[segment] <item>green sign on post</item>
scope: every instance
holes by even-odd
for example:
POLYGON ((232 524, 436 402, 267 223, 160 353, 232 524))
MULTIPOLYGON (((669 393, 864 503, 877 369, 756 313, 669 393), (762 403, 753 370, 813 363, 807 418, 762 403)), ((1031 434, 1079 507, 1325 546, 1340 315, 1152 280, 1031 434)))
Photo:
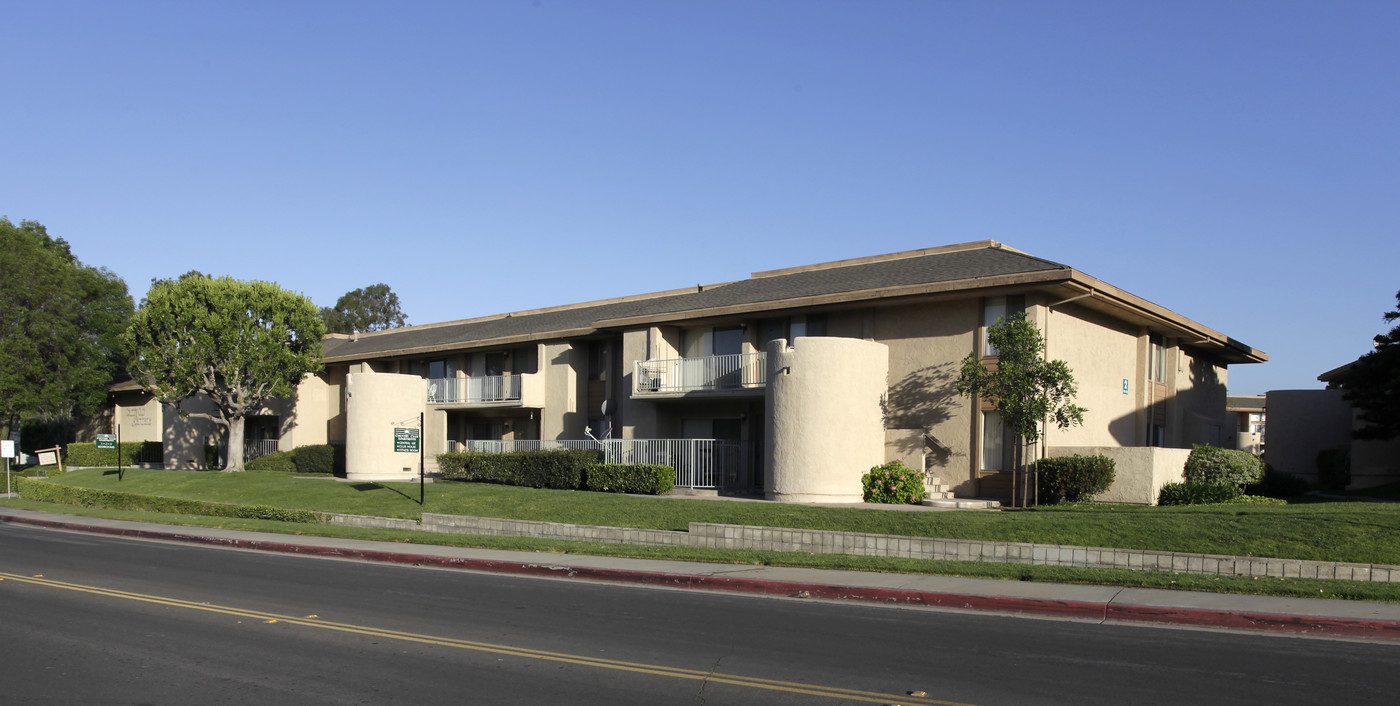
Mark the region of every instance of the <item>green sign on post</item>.
POLYGON ((411 428, 395 428, 394 437, 394 452, 408 452, 415 453, 420 451, 420 430, 411 428))
POLYGON ((117 447, 116 435, 112 434, 96 434, 96 449, 116 449, 117 447))

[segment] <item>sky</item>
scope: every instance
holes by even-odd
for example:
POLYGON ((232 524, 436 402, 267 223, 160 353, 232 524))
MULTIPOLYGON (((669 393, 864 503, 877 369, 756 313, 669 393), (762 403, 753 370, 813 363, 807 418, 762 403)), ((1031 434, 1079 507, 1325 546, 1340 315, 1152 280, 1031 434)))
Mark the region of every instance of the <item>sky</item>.
POLYGON ((987 239, 1075 268, 1264 351, 1271 361, 1229 369, 1231 394, 1322 387, 1315 377, 1368 351, 1400 287, 1400 2, 1110 1, 561 0, 465 2, 45 0, 1 4, 0 215, 42 223, 83 261, 120 274, 138 303, 152 281, 190 271, 271 281, 329 307, 347 291, 383 281, 398 295, 412 325, 744 279, 752 272, 987 239))

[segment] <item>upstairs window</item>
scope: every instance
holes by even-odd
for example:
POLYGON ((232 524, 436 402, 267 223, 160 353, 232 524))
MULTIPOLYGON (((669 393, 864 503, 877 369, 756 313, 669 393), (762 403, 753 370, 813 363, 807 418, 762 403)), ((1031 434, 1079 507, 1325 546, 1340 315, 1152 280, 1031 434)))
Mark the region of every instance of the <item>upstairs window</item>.
POLYGON ((1156 383, 1165 383, 1165 348, 1162 337, 1153 334, 1149 339, 1149 381, 1156 383))
POLYGON ((989 328, 999 320, 1011 315, 1025 312, 1025 295, 1009 295, 1011 296, 989 297, 984 299, 983 325, 982 332, 982 356, 987 357, 993 357, 1000 355, 998 351, 990 345, 988 338, 989 328))

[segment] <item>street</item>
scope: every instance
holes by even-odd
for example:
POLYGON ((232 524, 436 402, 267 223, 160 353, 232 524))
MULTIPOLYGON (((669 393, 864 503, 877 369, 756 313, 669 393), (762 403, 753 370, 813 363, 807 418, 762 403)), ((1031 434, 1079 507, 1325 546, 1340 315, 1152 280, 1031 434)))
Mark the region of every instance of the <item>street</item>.
POLYGON ((854 703, 1071 704, 1392 702, 1400 681, 1400 645, 1010 617, 531 578, 294 556, 87 535, 8 524, 0 525, 0 696, 6 703, 401 703, 764 704, 854 703))

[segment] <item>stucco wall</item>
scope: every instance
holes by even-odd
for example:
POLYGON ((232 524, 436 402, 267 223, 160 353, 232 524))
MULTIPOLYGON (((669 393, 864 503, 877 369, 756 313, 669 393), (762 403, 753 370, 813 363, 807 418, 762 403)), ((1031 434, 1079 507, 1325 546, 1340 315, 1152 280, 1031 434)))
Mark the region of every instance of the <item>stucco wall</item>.
POLYGON ((872 467, 883 462, 885 436, 880 408, 888 373, 888 348, 881 344, 853 339, 808 337, 796 339, 791 347, 782 338, 768 345, 767 430, 767 467, 772 470, 765 479, 765 495, 770 499, 789 502, 862 502, 860 477, 872 467))
POLYGON ((540 411, 540 439, 577 439, 583 437, 583 429, 589 416, 598 416, 600 411, 583 409, 587 402, 586 365, 587 344, 553 343, 540 345, 541 368, 544 378, 543 407, 540 411))
POLYGON ((1121 446, 1142 443, 1139 410, 1142 404, 1144 382, 1139 364, 1139 332, 1136 328, 1071 303, 1053 309, 1045 316, 1046 354, 1052 360, 1064 360, 1072 370, 1077 386, 1076 404, 1086 408, 1083 425, 1060 430, 1051 425, 1046 434, 1046 443, 1053 446, 1121 446), (1126 395, 1124 389, 1124 380, 1128 381, 1126 395))
POLYGON ((1161 487, 1167 483, 1182 481, 1184 465, 1190 453, 1189 449, 1105 446, 1101 447, 1048 447, 1046 456, 1053 457, 1076 455, 1101 455, 1109 458, 1115 462, 1115 480, 1107 491, 1095 496, 1093 500, 1100 502, 1155 505, 1161 487))
POLYGON ((1176 400, 1175 408, 1176 444, 1184 449, 1199 443, 1220 447, 1228 447, 1235 443, 1234 432, 1235 427, 1226 417, 1227 368, 1211 359, 1177 347, 1175 359, 1177 363, 1175 380, 1176 400))
POLYGON ((1267 420, 1265 460, 1277 471, 1293 474, 1314 483, 1318 482, 1317 455, 1321 450, 1349 448, 1351 441, 1352 413, 1340 390, 1277 390, 1266 393, 1267 420))
MULTIPOLYGON (((354 481, 387 480, 416 480, 419 472, 419 453, 394 452, 394 429, 402 427, 417 427, 420 413, 425 411, 427 395, 427 381, 419 376, 382 373, 353 373, 346 376, 347 436, 346 449, 347 479, 354 481)), ((422 441, 425 452, 445 445, 445 415, 434 414, 422 441)))
POLYGON ((926 469, 957 494, 975 495, 975 480, 970 461, 972 400, 957 394, 955 385, 961 359, 973 350, 981 313, 980 299, 957 301, 876 309, 871 317, 849 315, 843 320, 846 331, 869 327, 874 340, 888 348, 888 384, 884 424, 888 430, 905 430, 889 434, 885 456, 889 459, 904 457, 911 467, 921 467, 911 459, 923 457, 926 469))
POLYGON ((632 399, 632 394, 635 384, 635 361, 656 358, 650 352, 648 329, 639 329, 624 332, 621 358, 623 367, 620 383, 616 390, 619 412, 614 422, 614 436, 621 438, 656 438, 656 418, 655 405, 651 402, 632 399))
POLYGON ((100 433, 117 433, 116 425, 120 425, 120 434, 122 442, 159 442, 163 440, 163 407, 150 393, 135 391, 114 394, 112 429, 102 429, 100 433))

